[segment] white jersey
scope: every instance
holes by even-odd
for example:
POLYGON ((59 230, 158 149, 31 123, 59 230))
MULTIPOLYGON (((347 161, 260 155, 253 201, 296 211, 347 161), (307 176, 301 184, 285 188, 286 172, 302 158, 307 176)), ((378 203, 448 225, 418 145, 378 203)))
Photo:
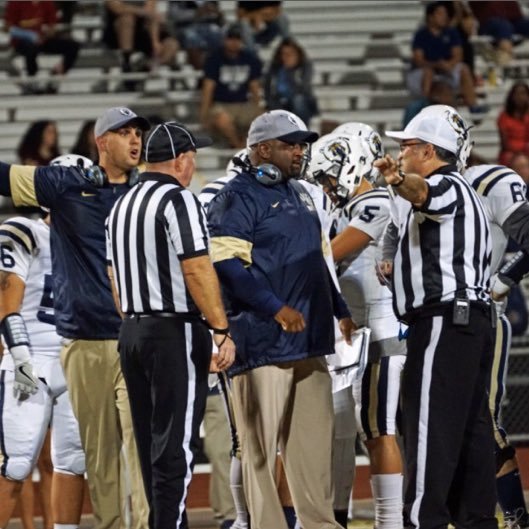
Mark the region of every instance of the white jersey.
POLYGON ((466 180, 477 193, 484 206, 485 212, 490 225, 492 242, 491 273, 495 273, 501 264, 508 242, 508 235, 504 232, 502 227, 504 223, 526 200, 526 185, 520 176, 512 170, 504 166, 492 165, 479 165, 466 170, 463 175, 466 180))
POLYGON ((368 305, 375 305, 381 302, 391 302, 392 296, 390 290, 385 286, 380 285, 375 272, 376 262, 381 259, 381 252, 383 235, 389 219, 389 195, 386 189, 374 189, 355 197, 343 208, 338 221, 337 231, 340 233, 348 227, 357 229, 367 234, 372 240, 366 248, 356 255, 350 255, 340 263, 339 270, 340 283, 345 290, 344 283, 348 283, 347 291, 352 293, 346 299, 351 307, 356 307, 361 310, 368 305))
POLYGON ((60 348, 60 338, 55 329, 51 274, 50 230, 48 225, 42 220, 33 220, 21 217, 15 217, 3 223, 0 227, 0 270, 18 275, 26 285, 20 313, 25 321, 30 339, 32 352, 48 356, 59 356, 60 348))
POLYGON ((209 204, 216 194, 228 183, 237 175, 237 173, 231 172, 226 175, 206 184, 202 189, 198 195, 198 199, 203 207, 206 212, 209 204))

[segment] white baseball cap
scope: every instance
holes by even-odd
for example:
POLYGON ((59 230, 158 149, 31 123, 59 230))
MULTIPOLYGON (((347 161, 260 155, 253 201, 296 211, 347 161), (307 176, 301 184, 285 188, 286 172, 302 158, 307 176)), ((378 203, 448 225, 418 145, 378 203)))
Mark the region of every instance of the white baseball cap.
POLYGON ((427 142, 447 150, 452 153, 457 155, 461 147, 462 138, 468 130, 464 121, 454 108, 447 105, 433 105, 422 110, 410 121, 403 131, 385 131, 386 136, 390 137, 399 141, 417 139, 427 142))

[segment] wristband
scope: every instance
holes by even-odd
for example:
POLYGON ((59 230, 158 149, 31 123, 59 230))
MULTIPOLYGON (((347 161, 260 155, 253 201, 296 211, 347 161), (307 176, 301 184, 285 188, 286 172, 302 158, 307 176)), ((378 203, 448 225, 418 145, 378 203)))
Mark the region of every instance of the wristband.
POLYGON ((223 328, 215 328, 211 326, 209 326, 210 328, 213 332, 213 334, 222 335, 226 336, 229 335, 229 327, 223 328))

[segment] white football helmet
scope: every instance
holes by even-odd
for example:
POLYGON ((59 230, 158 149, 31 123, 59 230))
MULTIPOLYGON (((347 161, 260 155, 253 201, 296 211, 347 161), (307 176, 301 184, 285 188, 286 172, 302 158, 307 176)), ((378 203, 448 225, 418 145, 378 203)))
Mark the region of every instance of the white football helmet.
POLYGON ((452 106, 438 104, 428 106, 422 109, 419 114, 437 117, 440 119, 446 119, 457 135, 458 151, 456 154, 458 160, 457 165, 458 171, 462 173, 465 169, 474 143, 470 136, 470 128, 473 126, 468 126, 458 112, 452 106))
POLYGON ((230 176, 234 177, 241 173, 244 169, 243 164, 248 165, 249 163, 249 159, 247 147, 239 151, 231 158, 226 167, 226 176, 230 176), (242 163, 238 163, 234 162, 235 158, 242 163))
POLYGON ((335 203, 342 207, 354 195, 363 177, 369 176, 372 166, 368 161, 369 155, 364 142, 358 138, 354 139, 346 135, 332 133, 322 137, 313 144, 309 172, 312 178, 325 188, 335 203))
POLYGON ((371 167, 371 171, 365 176, 371 183, 375 183, 379 175, 378 169, 372 166, 374 161, 384 157, 384 150, 381 137, 372 127, 364 123, 358 122, 347 122, 334 129, 333 134, 342 134, 354 139, 358 138, 365 143, 365 148, 367 156, 367 161, 371 167))
POLYGON ((48 164, 51 166, 77 167, 81 169, 86 169, 93 166, 93 162, 89 159, 83 156, 74 154, 67 154, 56 157, 48 164))

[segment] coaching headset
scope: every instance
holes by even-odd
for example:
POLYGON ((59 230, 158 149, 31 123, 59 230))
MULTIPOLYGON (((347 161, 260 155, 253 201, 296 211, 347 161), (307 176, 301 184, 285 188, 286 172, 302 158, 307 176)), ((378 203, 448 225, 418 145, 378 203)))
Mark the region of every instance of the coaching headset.
MULTIPOLYGON (((280 169, 275 165, 268 163, 262 164, 257 166, 253 166, 248 158, 244 159, 240 157, 236 156, 231 160, 235 166, 243 169, 243 171, 248 173, 255 177, 260 184, 267 186, 273 186, 286 181, 280 169)), ((302 157, 300 175, 296 178, 300 179, 304 178, 307 169, 310 162, 310 144, 307 144, 306 150, 302 157)))
MULTIPOLYGON (((108 177, 103 167, 96 165, 91 166, 93 167, 86 168, 82 170, 84 178, 89 182, 96 187, 103 187, 109 184, 108 177)), ((129 187, 132 187, 138 183, 139 179, 140 172, 138 168, 134 166, 128 173, 128 182, 129 187)))

